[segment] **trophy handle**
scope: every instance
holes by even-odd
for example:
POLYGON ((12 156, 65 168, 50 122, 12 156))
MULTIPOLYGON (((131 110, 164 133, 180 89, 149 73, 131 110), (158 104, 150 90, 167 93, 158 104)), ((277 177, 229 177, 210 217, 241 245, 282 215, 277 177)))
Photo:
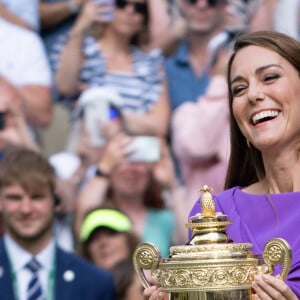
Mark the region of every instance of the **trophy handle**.
POLYGON ((280 276, 280 277, 283 281, 287 276, 290 269, 292 256, 291 253, 291 249, 289 245, 284 239, 279 238, 275 238, 273 239, 272 239, 266 243, 264 248, 263 255, 264 260, 268 267, 269 272, 272 276, 274 270, 274 266, 280 265, 282 266, 282 270, 280 276))
POLYGON ((133 255, 133 263, 135 271, 138 277, 138 278, 145 289, 146 288, 150 286, 150 285, 146 278, 144 273, 143 270, 149 270, 149 269, 153 270, 157 269, 159 263, 159 259, 161 258, 160 250, 154 245, 150 243, 141 243, 136 249, 133 255))

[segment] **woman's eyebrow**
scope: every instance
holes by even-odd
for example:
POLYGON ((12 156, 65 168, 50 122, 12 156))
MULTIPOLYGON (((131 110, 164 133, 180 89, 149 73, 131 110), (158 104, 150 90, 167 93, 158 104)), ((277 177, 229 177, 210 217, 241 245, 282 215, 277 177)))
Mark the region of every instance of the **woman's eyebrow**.
MULTIPOLYGON (((255 70, 255 74, 258 74, 269 68, 273 67, 277 67, 282 68, 280 65, 276 64, 271 64, 263 66, 262 66, 258 68, 255 70)), ((243 80, 243 76, 239 75, 238 75, 232 79, 230 83, 231 85, 236 82, 239 81, 243 80)))

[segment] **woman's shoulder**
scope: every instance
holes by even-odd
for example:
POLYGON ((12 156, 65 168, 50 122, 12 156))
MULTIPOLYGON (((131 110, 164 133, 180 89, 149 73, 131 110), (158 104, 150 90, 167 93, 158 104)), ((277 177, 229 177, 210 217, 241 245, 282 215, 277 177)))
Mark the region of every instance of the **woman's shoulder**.
POLYGON ((240 193, 242 190, 240 186, 234 186, 234 187, 227 189, 223 191, 218 194, 214 195, 214 198, 220 200, 224 200, 231 199, 236 193, 240 193))
MULTIPOLYGON (((220 193, 215 195, 213 193, 213 197, 216 205, 216 211, 223 211, 224 207, 228 207, 228 206, 232 205, 232 198, 237 196, 235 195, 241 192, 241 188, 238 186, 236 186, 229 189, 227 189, 220 193)), ((201 199, 200 197, 195 203, 190 213, 190 216, 192 216, 200 212, 201 208, 201 207, 200 203, 201 199)))

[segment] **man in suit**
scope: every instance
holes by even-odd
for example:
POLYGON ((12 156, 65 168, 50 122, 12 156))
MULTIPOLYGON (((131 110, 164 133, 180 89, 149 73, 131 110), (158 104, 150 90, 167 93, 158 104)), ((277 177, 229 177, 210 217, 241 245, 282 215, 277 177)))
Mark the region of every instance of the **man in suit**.
POLYGON ((112 275, 101 269, 94 266, 74 255, 63 251, 55 244, 52 229, 56 203, 54 199, 55 183, 55 172, 46 159, 39 153, 22 148, 8 150, 0 164, 0 211, 2 212, 5 229, 4 237, 0 239, 0 288, 2 300, 32 300, 36 299, 75 300, 87 299, 92 300, 111 300, 115 299, 112 275))

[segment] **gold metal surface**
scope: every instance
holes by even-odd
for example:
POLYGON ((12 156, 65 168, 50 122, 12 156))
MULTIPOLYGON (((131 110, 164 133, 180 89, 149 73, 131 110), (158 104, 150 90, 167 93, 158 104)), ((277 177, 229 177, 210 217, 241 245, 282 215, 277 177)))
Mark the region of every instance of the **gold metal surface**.
POLYGON ((133 258, 135 270, 140 281, 145 288, 150 285, 144 271, 150 269, 152 280, 161 286, 162 290, 169 293, 169 300, 216 300, 251 299, 251 287, 254 274, 268 273, 272 275, 274 266, 282 266, 281 279, 285 278, 289 271, 291 263, 291 251, 287 242, 279 238, 273 239, 266 243, 263 253, 264 264, 251 251, 252 245, 248 243, 233 243, 226 233, 226 228, 231 223, 226 216, 215 211, 215 204, 209 187, 205 186, 202 189, 201 205, 202 213, 191 217, 187 225, 193 232, 192 238, 186 245, 174 246, 170 248, 170 257, 161 259, 160 251, 155 245, 148 243, 140 244, 135 251, 133 258))

